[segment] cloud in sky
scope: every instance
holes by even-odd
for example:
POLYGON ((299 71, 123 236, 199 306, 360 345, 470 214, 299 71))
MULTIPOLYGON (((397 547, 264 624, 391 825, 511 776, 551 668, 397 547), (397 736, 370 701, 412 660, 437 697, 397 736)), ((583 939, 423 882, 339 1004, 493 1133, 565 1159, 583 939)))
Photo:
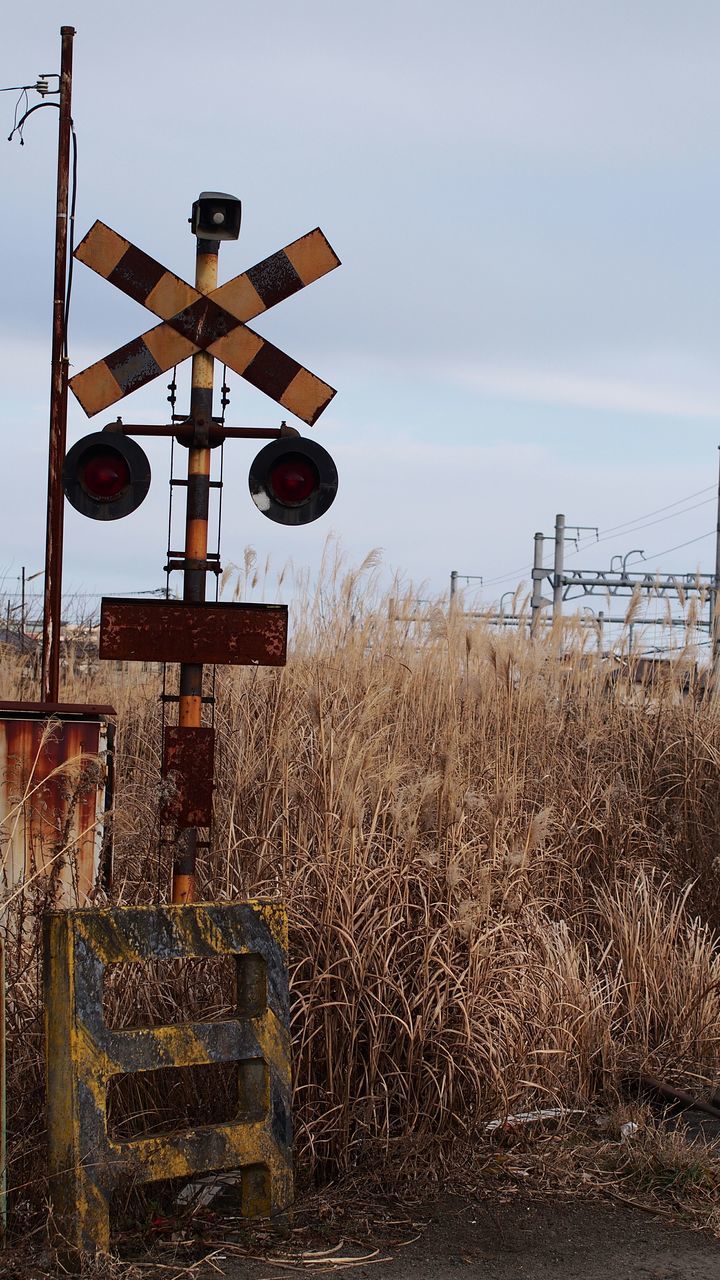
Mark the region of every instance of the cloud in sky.
POLYGON ((562 405, 627 414, 668 416, 678 419, 702 419, 720 421, 720 384, 714 392, 696 393, 691 386, 663 386, 662 381, 644 382, 641 376, 638 380, 605 378, 578 370, 555 370, 517 366, 485 367, 481 363, 448 371, 448 377, 453 377, 461 384, 495 397, 548 405, 562 405))
MULTIPOLYGON (((571 0, 446 0, 367 0, 361 7, 314 0, 251 7, 218 0, 206 26, 189 0, 154 7, 127 0, 121 17, 89 0, 75 0, 75 113, 80 147, 79 235, 99 216, 185 277, 192 274, 193 246, 186 223, 190 202, 203 187, 238 191, 245 203, 241 241, 222 248, 221 279, 229 277, 319 223, 343 260, 342 269, 263 316, 257 329, 340 389, 315 435, 338 456, 342 494, 320 529, 283 532, 244 516, 246 453, 230 462, 229 555, 254 537, 277 557, 317 563, 327 527, 362 557, 370 545, 384 545, 388 564, 441 586, 464 558, 492 577, 526 558, 535 527, 548 528, 557 509, 583 522, 612 524, 714 481, 720 391, 717 351, 720 334, 720 168, 718 150, 720 9, 708 0, 610 0, 596 7, 571 0)), ((29 121, 25 147, 0 150, 4 197, 0 213, 4 292, 0 312, 0 428, 27 480, 21 488, 13 468, 0 476, 6 560, 35 565, 42 546, 56 122, 49 110, 29 121)), ((69 517, 67 573, 76 583, 128 585, 128 571, 155 586, 163 523, 165 455, 157 452, 152 496, 127 526, 100 531, 69 517)), ((142 309, 78 266, 71 321, 71 359, 79 369, 147 327, 142 309)), ((59 16, 51 0, 12 13, 0 61, 0 84, 22 83, 57 63, 59 16)), ((233 420, 277 425, 278 409, 233 377, 233 420)), ((162 421, 166 408, 164 379, 119 406, 127 421, 162 421)), ((89 428, 81 412, 72 405, 70 440, 89 428)), ((703 532, 703 512, 688 517, 685 535, 703 532)), ((11 124, 13 95, 2 95, 0 105, 11 124)))

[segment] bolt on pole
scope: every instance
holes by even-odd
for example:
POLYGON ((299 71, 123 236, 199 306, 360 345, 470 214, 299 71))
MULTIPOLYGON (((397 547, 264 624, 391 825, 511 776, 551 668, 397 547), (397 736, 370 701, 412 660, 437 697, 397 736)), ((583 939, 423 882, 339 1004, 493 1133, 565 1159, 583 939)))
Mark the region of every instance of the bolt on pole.
MULTIPOLYGON (((207 351, 199 351, 193 357, 190 408, 194 437, 188 455, 187 493, 183 583, 183 601, 193 603, 204 602, 206 595, 211 450, 209 444, 209 431, 212 425, 212 409, 214 374, 214 359, 207 351)), ((188 904, 194 901, 197 846, 197 828, 187 828, 179 837, 173 867, 172 900, 174 904, 188 904)), ((200 727, 202 723, 203 664, 183 662, 180 669, 180 692, 178 724, 182 727, 200 727)), ((219 241, 197 238, 195 287, 206 296, 217 287, 219 241)))
POLYGON ((41 700, 47 702, 59 702, 60 640, 62 597, 62 568, 64 517, 64 496, 62 482, 62 468, 66 446, 68 364, 66 344, 66 305, 69 171, 71 123, 72 62, 74 27, 62 26, 61 32, 60 108, 59 118, 54 283, 53 304, 47 508, 41 684, 41 700))

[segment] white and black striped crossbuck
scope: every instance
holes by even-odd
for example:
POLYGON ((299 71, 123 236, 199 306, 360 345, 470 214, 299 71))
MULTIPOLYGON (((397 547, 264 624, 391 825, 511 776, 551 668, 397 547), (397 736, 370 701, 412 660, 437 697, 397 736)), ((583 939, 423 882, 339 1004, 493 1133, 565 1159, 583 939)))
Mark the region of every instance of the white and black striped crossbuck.
POLYGON ((307 424, 313 425, 335 394, 335 390, 251 329, 247 322, 341 264, 319 227, 207 295, 185 282, 98 220, 75 251, 74 256, 164 321, 69 380, 70 387, 88 416, 93 416, 202 349, 212 355, 307 424))

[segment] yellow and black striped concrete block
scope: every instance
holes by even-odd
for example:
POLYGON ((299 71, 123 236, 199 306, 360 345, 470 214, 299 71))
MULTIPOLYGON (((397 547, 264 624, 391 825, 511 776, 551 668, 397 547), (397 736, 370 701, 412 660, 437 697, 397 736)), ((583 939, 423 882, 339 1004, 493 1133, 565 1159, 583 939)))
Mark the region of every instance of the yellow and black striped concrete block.
POLYGON ((259 1217, 287 1208, 292 1198, 291 1074, 287 964, 287 920, 284 908, 276 903, 253 901, 237 904, 116 908, 49 913, 45 920, 45 999, 49 1165, 55 1245, 66 1256, 109 1249, 109 1205, 113 1189, 128 1176, 141 1183, 225 1170, 241 1170, 243 1213, 259 1217), (237 957, 238 1016, 225 1022, 192 1023, 131 1030, 110 1030, 103 1017, 104 970, 113 963, 220 956, 237 957), (113 1075, 211 1063, 237 1063, 244 1076, 242 1115, 232 1122, 199 1127, 162 1136, 113 1141, 108 1135, 106 1111, 107 1086, 113 1075))
POLYGON ((160 375, 199 350, 204 349, 311 426, 335 394, 335 390, 248 327, 247 322, 341 264, 319 227, 207 295, 185 282, 101 222, 96 222, 76 250, 76 257, 164 321, 69 380, 69 385, 89 417, 160 375))

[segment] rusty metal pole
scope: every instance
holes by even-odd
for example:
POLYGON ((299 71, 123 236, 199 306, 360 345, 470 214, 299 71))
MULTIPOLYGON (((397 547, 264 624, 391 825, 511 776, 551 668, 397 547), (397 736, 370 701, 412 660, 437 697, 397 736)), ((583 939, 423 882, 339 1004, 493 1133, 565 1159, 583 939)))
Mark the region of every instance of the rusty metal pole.
MULTIPOLYGON (((188 459, 186 523, 183 599, 196 604, 205 600, 206 588, 211 451, 209 445, 209 432, 212 422, 214 359, 208 352, 200 351, 193 356, 190 413, 194 433, 188 459)), ((189 828, 179 834, 173 866, 172 901, 175 905, 194 902, 197 840, 197 828, 189 828)), ((180 670, 179 726, 184 727, 199 727, 202 722, 203 664, 182 663, 180 670)), ((219 241, 197 238, 195 285, 206 296, 217 287, 219 241)))
POLYGON ((65 315, 67 274, 68 202, 71 124, 72 62, 74 27, 62 26, 61 32, 60 106, 59 121, 53 307, 46 540, 42 654, 41 701, 59 702, 60 638, 62 595, 62 568, 64 513, 64 497, 62 483, 62 468, 66 445, 68 361, 66 348, 65 315))

